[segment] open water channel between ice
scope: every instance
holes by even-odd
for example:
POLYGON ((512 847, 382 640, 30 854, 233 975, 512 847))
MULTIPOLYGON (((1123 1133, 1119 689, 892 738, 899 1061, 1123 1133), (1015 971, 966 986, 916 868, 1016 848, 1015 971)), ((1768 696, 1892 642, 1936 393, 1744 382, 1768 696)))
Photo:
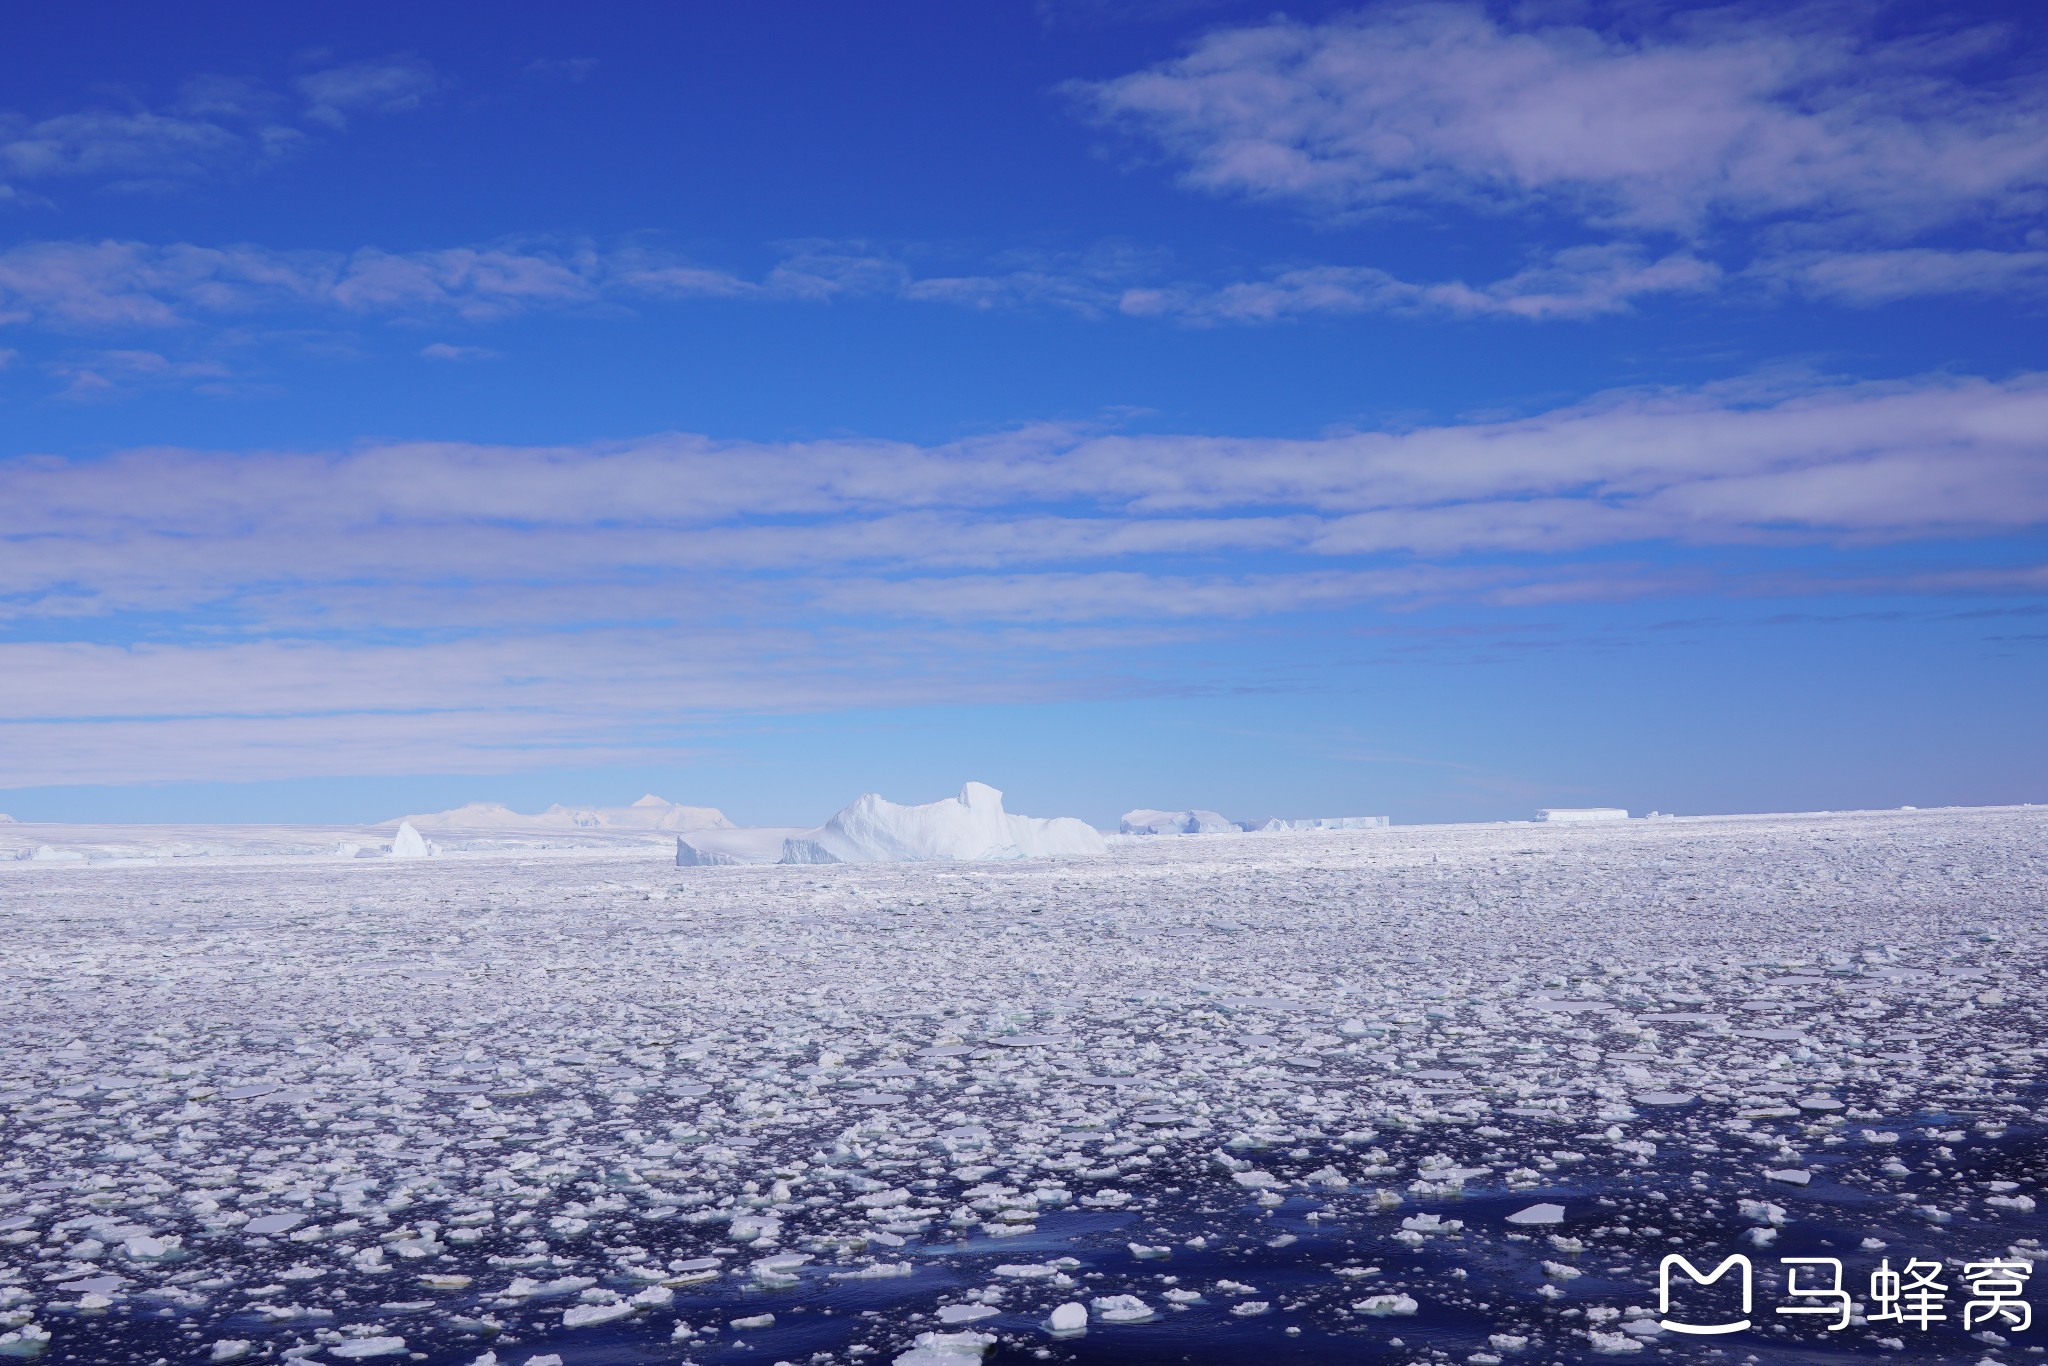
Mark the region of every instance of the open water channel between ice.
POLYGON ((2048 1313, 2039 1199, 2048 1101, 2038 1090, 2048 941, 2048 809, 2018 809, 1162 838, 1063 863, 682 869, 630 852, 385 861, 266 858, 0 868, 0 1354, 86 1364, 298 1359, 526 1363, 1124 1362, 2033 1361, 2048 1329, 1986 1307, 1993 1261, 2048 1313), (1659 1265, 1675 1252, 1705 1271, 1740 1253, 1754 1274, 1748 1329, 1701 1337, 1661 1326, 1736 1319, 1735 1276, 1658 1301, 1659 1265), (1835 1258, 1851 1304, 1841 1314, 1791 1315, 1784 1257, 1835 1258), (1916 1262, 1942 1288, 1937 1319, 1884 1321, 1869 1276, 1916 1262))

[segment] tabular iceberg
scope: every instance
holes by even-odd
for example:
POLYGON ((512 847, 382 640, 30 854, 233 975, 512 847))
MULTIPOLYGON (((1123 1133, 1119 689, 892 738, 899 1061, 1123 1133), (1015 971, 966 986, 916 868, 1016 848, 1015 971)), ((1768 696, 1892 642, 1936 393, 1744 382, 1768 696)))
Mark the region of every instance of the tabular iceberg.
POLYGON ((678 804, 650 793, 624 807, 568 807, 556 804, 537 814, 520 813, 501 803, 475 802, 442 812, 406 817, 417 829, 471 832, 624 831, 675 832, 736 828, 719 809, 678 804))
POLYGON ((1620 808, 1545 808, 1538 811, 1538 820, 1545 822, 1569 823, 1622 820, 1628 819, 1628 811, 1620 808))
POLYGON ((1169 811, 1139 808, 1125 813, 1120 822, 1119 832, 1130 835, 1203 834, 1234 832, 1241 827, 1214 811, 1200 809, 1177 811, 1169 811))
POLYGON ((860 797, 819 828, 784 842, 783 864, 862 863, 1062 857, 1105 853, 1107 847, 1100 833, 1078 818, 1034 818, 1006 813, 999 790, 970 781, 956 798, 920 805, 898 805, 872 793, 860 797))
POLYGON ((1333 831, 1376 829, 1388 826, 1390 820, 1383 816, 1314 817, 1293 819, 1279 818, 1233 821, 1213 811, 1198 809, 1171 811, 1140 808, 1124 813, 1119 828, 1122 834, 1135 836, 1198 835, 1244 832, 1333 831))

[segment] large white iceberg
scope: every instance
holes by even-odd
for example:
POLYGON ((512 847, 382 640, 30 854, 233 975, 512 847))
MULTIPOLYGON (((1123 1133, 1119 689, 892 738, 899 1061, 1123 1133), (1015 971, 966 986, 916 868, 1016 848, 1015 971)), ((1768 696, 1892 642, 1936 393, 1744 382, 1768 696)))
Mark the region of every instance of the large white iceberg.
POLYGON ((1106 844, 1100 833, 1080 819, 1066 817, 1043 819, 1006 813, 1000 792, 989 785, 969 781, 957 798, 919 805, 898 805, 872 793, 858 798, 821 827, 785 841, 781 862, 790 864, 865 863, 1065 857, 1106 853, 1106 844))

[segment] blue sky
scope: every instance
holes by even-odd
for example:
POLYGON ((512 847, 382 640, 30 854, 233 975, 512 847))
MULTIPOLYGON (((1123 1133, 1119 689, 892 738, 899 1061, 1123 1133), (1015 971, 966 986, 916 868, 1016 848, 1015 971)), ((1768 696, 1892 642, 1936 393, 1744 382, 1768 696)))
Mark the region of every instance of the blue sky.
POLYGON ((86 4, 21 13, 0 63, 0 808, 22 819, 367 820, 469 800, 625 802, 649 789, 763 823, 817 820, 863 789, 924 801, 976 777, 1041 815, 1202 804, 1240 815, 1387 813, 1399 820, 1516 818, 1550 803, 1709 811, 2048 800, 2048 355, 2048 24, 2033 5, 1268 5, 1050 0, 1037 5, 492 6, 228 5, 171 14, 86 4))

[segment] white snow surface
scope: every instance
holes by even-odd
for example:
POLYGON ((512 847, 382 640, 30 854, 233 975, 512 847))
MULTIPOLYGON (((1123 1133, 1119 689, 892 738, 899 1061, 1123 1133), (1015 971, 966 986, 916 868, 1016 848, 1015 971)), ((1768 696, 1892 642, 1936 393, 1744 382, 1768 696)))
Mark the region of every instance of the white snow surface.
POLYGON ((985 784, 969 781, 957 797, 919 805, 899 805, 872 793, 858 798, 817 829, 786 842, 781 862, 793 864, 874 863, 1056 858, 1104 854, 1108 845, 1097 830, 1075 817, 1037 818, 1006 813, 1000 791, 985 784))

